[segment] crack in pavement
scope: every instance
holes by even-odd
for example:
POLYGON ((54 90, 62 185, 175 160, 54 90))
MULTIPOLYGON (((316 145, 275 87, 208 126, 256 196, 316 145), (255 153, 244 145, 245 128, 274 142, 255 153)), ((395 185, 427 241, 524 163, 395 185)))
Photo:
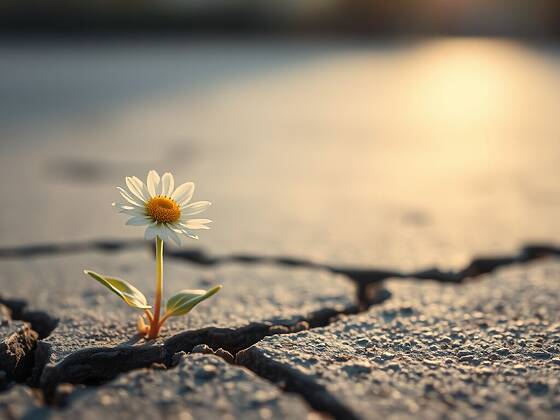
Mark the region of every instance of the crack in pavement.
MULTIPOLYGON (((278 334, 288 334, 328 325, 340 315, 354 315, 364 311, 371 305, 381 303, 391 296, 382 286, 382 281, 389 278, 409 278, 415 280, 433 280, 449 283, 459 283, 466 279, 489 273, 500 267, 518 263, 524 263, 548 256, 560 256, 560 248, 549 245, 527 245, 515 254, 495 257, 475 258, 461 270, 445 272, 435 268, 408 273, 396 271, 353 267, 346 268, 317 263, 304 259, 235 254, 219 257, 213 257, 201 250, 170 251, 167 256, 201 265, 210 266, 227 263, 256 264, 271 264, 322 269, 344 275, 356 285, 358 292, 356 304, 343 309, 325 308, 303 317, 295 325, 281 325, 270 322, 257 322, 238 328, 221 328, 211 327, 179 333, 156 345, 122 345, 110 348, 86 348, 73 353, 56 365, 47 365, 49 345, 40 340, 35 351, 32 385, 41 389, 48 403, 56 402, 57 385, 64 383, 96 385, 115 378, 122 373, 159 364, 172 367, 173 356, 181 351, 191 352, 198 346, 207 346, 227 361, 244 366, 263 378, 276 384, 285 391, 298 393, 315 409, 326 413, 336 418, 353 418, 353 413, 325 389, 304 379, 288 368, 276 366, 273 360, 262 361, 249 358, 247 349, 267 336, 278 334)), ((28 258, 34 256, 81 252, 92 250, 113 252, 126 249, 146 247, 145 241, 91 241, 87 242, 0 249, 0 258, 28 258)), ((25 300, 9 300, 0 298, 0 302, 13 311, 13 318, 28 321, 43 340, 56 328, 57 320, 44 312, 27 310, 25 300)))
POLYGON ((304 396, 312 407, 319 409, 327 404, 329 413, 336 418, 377 417, 445 417, 454 412, 460 417, 483 416, 552 416, 559 409, 557 372, 560 365, 558 302, 559 262, 550 260, 526 267, 518 267, 460 285, 414 282, 392 281, 388 284, 395 296, 385 305, 373 308, 365 314, 340 319, 325 328, 300 334, 268 338, 236 355, 236 362, 264 377, 304 396), (324 397, 330 393, 332 399, 324 397))
MULTIPOLYGON (((467 279, 489 273, 498 268, 518 263, 524 263, 548 256, 560 256, 560 247, 549 244, 526 244, 516 253, 509 255, 501 255, 482 257, 475 257, 462 268, 456 270, 442 271, 438 266, 410 272, 395 270, 376 268, 344 266, 338 266, 315 262, 307 259, 284 256, 267 256, 252 254, 233 254, 222 256, 214 256, 201 249, 173 250, 166 251, 166 257, 183 260, 195 264, 205 266, 213 266, 229 263, 234 263, 246 265, 263 264, 270 264, 282 266, 312 268, 321 269, 347 277, 356 285, 357 299, 362 308, 367 308, 368 303, 375 291, 371 291, 371 285, 390 278, 405 278, 413 280, 432 280, 449 283, 459 283, 467 279)), ((26 258, 49 255, 55 255, 93 251, 112 252, 151 247, 143 240, 94 240, 79 242, 70 242, 58 244, 40 244, 25 246, 0 248, 0 258, 26 258)))
MULTIPOLYGON (((24 300, 16 299, 4 299, 0 297, 0 305, 8 308, 9 314, 8 318, 12 321, 23 321, 23 327, 18 330, 16 336, 8 337, 0 337, 9 348, 4 349, 0 346, 3 351, 0 355, 4 357, 0 360, 0 373, 4 372, 6 376, 6 381, 14 380, 19 383, 29 382, 37 370, 36 361, 36 354, 42 339, 48 336, 57 326, 58 320, 52 317, 44 311, 27 310, 27 304, 24 300), (5 363, 9 365, 12 363, 17 364, 11 369, 6 369, 5 363)), ((0 388, 4 388, 1 383, 5 381, 0 380, 0 388)))
POLYGON ((33 355, 37 344, 38 334, 30 328, 29 324, 11 319, 9 314, 10 310, 0 304, 0 391, 6 389, 12 381, 22 383, 30 376, 33 366, 33 355))
POLYGON ((340 401, 335 395, 320 384, 314 381, 308 376, 303 374, 296 369, 268 358, 258 356, 248 348, 237 353, 235 359, 235 364, 243 366, 250 370, 258 376, 268 380, 280 387, 283 391, 295 393, 303 397, 312 408, 316 410, 327 414, 335 419, 354 420, 359 419, 353 410, 340 401))
MULTIPOLYGON (((34 366, 28 385, 41 389, 46 403, 55 406, 60 403, 60 398, 57 394, 58 386, 63 383, 91 386, 102 384, 115 378, 120 374, 143 368, 148 368, 156 364, 162 364, 172 368, 174 355, 181 352, 189 353, 198 346, 205 346, 228 362, 233 363, 238 352, 247 348, 268 336, 278 334, 289 334, 328 325, 337 316, 357 314, 361 311, 359 305, 350 305, 344 308, 323 308, 304 316, 292 325, 279 324, 272 321, 254 322, 239 328, 224 328, 210 327, 182 332, 167 339, 161 344, 134 345, 130 344, 109 347, 87 348, 76 351, 55 365, 48 365, 50 345, 40 339, 34 351, 34 366)), ((379 286, 377 295, 369 304, 378 304, 389 298, 388 292, 379 286)), ((25 302, 21 300, 6 301, 14 307, 25 308, 25 302)), ((138 336, 136 341, 142 340, 138 336)))
POLYGON ((39 339, 42 339, 50 335, 51 333, 56 327, 58 323, 58 319, 54 318, 44 311, 27 309, 27 302, 22 299, 5 299, 0 296, 0 304, 9 308, 11 312, 11 319, 14 320, 28 322, 33 330, 38 333, 39 339))
MULTIPOLYGON (((196 347, 202 345, 207 346, 229 362, 233 362, 238 352, 251 346, 268 336, 278 334, 288 334, 328 325, 336 316, 360 313, 358 306, 353 305, 343 309, 326 308, 313 312, 292 325, 277 324, 270 322, 254 322, 238 328, 229 328, 207 327, 202 329, 185 331, 168 338, 161 344, 130 345, 130 344, 111 347, 87 348, 74 352, 55 365, 49 365, 45 362, 49 359, 49 345, 40 340, 36 352, 36 373, 40 368, 41 374, 35 378, 34 384, 42 389, 48 402, 56 401, 56 391, 59 384, 63 383, 93 385, 101 384, 115 378, 120 374, 141 368, 151 367, 154 363, 171 367, 174 354, 181 352, 189 353, 196 347)), ((387 294, 381 293, 377 303, 385 299, 387 294)))

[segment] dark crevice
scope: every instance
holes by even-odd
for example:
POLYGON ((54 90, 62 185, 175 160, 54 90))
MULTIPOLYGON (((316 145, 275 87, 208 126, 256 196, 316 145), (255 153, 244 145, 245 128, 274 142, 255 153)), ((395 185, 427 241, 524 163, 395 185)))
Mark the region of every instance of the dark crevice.
POLYGON ((213 257, 200 250, 173 250, 166 255, 171 257, 185 260, 195 264, 210 266, 231 262, 243 264, 272 264, 284 266, 316 268, 347 276, 359 285, 366 285, 380 282, 389 278, 404 278, 426 280, 432 280, 449 283, 458 283, 468 278, 474 277, 489 273, 500 267, 518 263, 524 263, 548 256, 560 256, 560 247, 546 244, 531 244, 523 247, 515 254, 509 255, 482 257, 475 257, 464 267, 458 270, 443 271, 435 267, 410 272, 375 268, 348 267, 325 264, 303 259, 284 257, 274 257, 251 255, 239 255, 235 254, 221 257, 213 257))
POLYGON ((103 251, 107 252, 118 251, 127 249, 142 248, 146 247, 146 241, 142 240, 128 240, 124 241, 112 240, 91 240, 93 241, 69 242, 57 244, 38 244, 15 247, 0 248, 0 258, 26 258, 52 255, 73 254, 91 251, 103 251))
POLYGON ((17 299, 6 299, 0 296, 0 304, 9 308, 11 312, 11 319, 23 321, 29 323, 32 329, 38 333, 39 339, 42 339, 50 335, 51 333, 56 327, 58 323, 58 319, 54 318, 44 311, 31 310, 27 309, 27 303, 25 300, 17 299))
MULTIPOLYGON (((175 354, 182 352, 189 353, 202 345, 232 364, 237 353, 250 347, 269 335, 294 333, 328 325, 339 316, 356 314, 361 311, 358 305, 350 305, 343 308, 324 308, 313 312, 306 316, 298 317, 290 324, 279 323, 275 321, 254 322, 238 328, 225 328, 211 327, 179 333, 169 338, 160 344, 122 345, 110 348, 88 348, 74 352, 58 363, 50 363, 51 349, 49 344, 40 341, 35 352, 35 367, 31 384, 42 389, 47 403, 55 406, 65 399, 59 397, 58 386, 63 383, 96 386, 111 380, 123 373, 142 368, 148 368, 155 364, 172 367, 175 354)), ((380 303, 390 296, 384 289, 379 287, 379 292, 373 302, 380 303)))
POLYGON ((137 369, 150 367, 155 363, 170 367, 173 363, 173 355, 182 351, 188 353, 200 345, 206 345, 214 350, 222 349, 233 355, 239 350, 250 346, 270 334, 271 325, 266 323, 252 323, 239 328, 223 328, 209 327, 197 330, 183 332, 171 337, 162 343, 154 344, 149 343, 137 345, 121 345, 109 348, 105 347, 89 348, 76 351, 55 364, 47 363, 50 355, 50 347, 46 342, 39 346, 38 355, 43 361, 44 366, 38 384, 44 390, 47 402, 54 402, 57 386, 62 383, 81 384, 93 386, 102 384, 115 378, 120 374, 137 369))
POLYGON ((30 386, 30 381, 36 369, 36 354, 40 344, 39 340, 46 337, 53 331, 59 321, 42 311, 36 311, 28 310, 26 301, 16 299, 5 299, 0 296, 0 305, 8 309, 8 319, 14 321, 22 321, 24 325, 16 328, 6 336, 0 338, 3 340, 0 344, 0 373, 3 373, 0 378, 0 389, 5 390, 15 381, 17 383, 26 383, 30 386))
MULTIPOLYGON (((268 336, 279 334, 290 334, 315 328, 327 326, 340 316, 345 315, 353 315, 363 311, 356 305, 350 305, 343 308, 324 308, 313 312, 306 316, 302 317, 290 324, 284 324, 273 321, 263 322, 254 322, 239 328, 221 328, 211 327, 193 331, 186 331, 175 335, 165 341, 164 346, 169 354, 174 354, 181 351, 191 352, 193 348, 199 345, 205 345, 214 350, 222 349, 233 355, 257 343, 268 336)), ((375 303, 381 303, 389 297, 389 293, 381 287, 379 294, 375 299, 375 303)))
MULTIPOLYGON (((222 256, 214 256, 201 249, 176 250, 172 249, 166 252, 167 257, 186 261, 196 265, 209 266, 215 266, 227 263, 234 263, 247 265, 262 264, 270 264, 282 266, 321 269, 345 276, 351 280, 356 286, 358 301, 362 309, 368 307, 372 292, 372 284, 377 284, 389 278, 405 278, 415 280, 431 280, 448 283, 459 283, 467 279, 489 273, 498 268, 518 263, 524 263, 548 256, 560 256, 560 247, 548 244, 528 244, 514 254, 483 257, 475 257, 463 268, 456 270, 443 271, 437 267, 408 272, 404 271, 365 267, 349 266, 339 266, 316 262, 306 259, 283 256, 266 256, 251 254, 233 254, 222 256)), ((59 244, 42 244, 18 247, 0 248, 0 258, 26 258, 47 255, 69 254, 90 251, 112 252, 133 249, 150 248, 146 241, 140 240, 94 240, 81 242, 70 242, 59 244)))
MULTIPOLYGON (((169 338, 160 344, 122 345, 111 348, 91 348, 79 350, 64 358, 61 362, 54 364, 47 363, 50 357, 50 345, 40 341, 36 353, 36 364, 34 385, 39 386, 44 392, 47 403, 56 404, 59 399, 57 395, 57 386, 63 383, 88 385, 93 386, 105 383, 128 371, 149 367, 156 363, 169 367, 173 366, 174 355, 181 352, 190 353, 197 347, 204 346, 231 363, 239 351, 246 349, 268 336, 278 334, 289 334, 327 325, 340 315, 348 315, 360 312, 358 306, 352 305, 342 309, 326 308, 314 312, 290 324, 280 324, 274 321, 264 322, 254 322, 238 328, 225 328, 211 327, 179 333, 169 338)), ((381 302, 388 294, 383 294, 376 301, 381 302)))
POLYGON ((337 396, 328 391, 325 387, 314 381, 308 376, 287 365, 268 358, 263 358, 253 346, 238 353, 235 360, 236 364, 241 365, 251 370, 260 377, 268 380, 278 385, 283 391, 297 394, 304 398, 311 407, 316 410, 327 414, 336 419, 353 420, 358 418, 354 412, 344 404, 338 400, 337 396))
MULTIPOLYGON (((61 362, 54 364, 48 364, 43 367, 38 385, 43 390, 45 399, 49 405, 56 401, 56 393, 58 385, 62 383, 92 385, 98 385, 115 378, 120 374, 144 367, 149 367, 155 363, 165 363, 170 360, 164 347, 160 345, 153 345, 133 346, 128 345, 110 348, 88 348, 77 351, 64 358, 61 362)), ((47 360, 49 350, 48 346, 39 346, 40 351, 44 352, 42 359, 47 360)))

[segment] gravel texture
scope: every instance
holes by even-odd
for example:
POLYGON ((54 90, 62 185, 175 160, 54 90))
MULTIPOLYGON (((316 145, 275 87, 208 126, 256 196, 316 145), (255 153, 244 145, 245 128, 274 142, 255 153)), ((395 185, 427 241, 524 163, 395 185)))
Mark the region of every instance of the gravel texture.
POLYGON ((560 262, 538 263, 528 268, 506 269, 480 280, 457 286, 396 280, 388 283, 393 299, 358 316, 345 317, 327 327, 288 335, 268 337, 249 349, 238 354, 237 361, 271 379, 286 383, 300 392, 318 409, 326 409, 341 418, 559 418, 560 409, 560 262))
MULTIPOLYGON (((153 295, 154 261, 146 249, 119 253, 85 253, 73 255, 42 257, 25 261, 16 259, 0 261, 0 290, 4 299, 25 298, 30 308, 46 311, 50 317, 58 319, 58 325, 50 335, 41 341, 37 355, 35 382, 48 379, 38 377, 41 365, 58 363, 74 352, 82 352, 70 359, 62 372, 50 373, 56 377, 60 374, 71 375, 63 379, 71 382, 84 380, 83 372, 73 378, 71 366, 82 363, 85 356, 91 362, 91 352, 120 346, 117 351, 104 353, 103 360, 111 355, 129 360, 131 352, 141 352, 140 365, 162 360, 166 355, 159 344, 176 333, 217 327, 227 329, 219 332, 231 342, 232 350, 238 347, 246 347, 266 334, 271 326, 287 326, 297 329, 307 327, 300 322, 317 312, 325 310, 340 311, 354 307, 354 287, 346 278, 317 270, 276 268, 267 266, 249 268, 227 265, 209 269, 199 268, 177 261, 165 261, 165 296, 185 288, 208 288, 215 284, 224 284, 223 289, 211 299, 202 303, 187 316, 171 319, 156 346, 148 346, 136 336, 135 324, 137 311, 129 307, 116 296, 81 271, 86 268, 123 278, 133 283, 151 299, 153 295), (235 329, 245 327, 244 334, 235 334, 235 329)), ((191 349, 193 343, 207 342, 209 332, 205 331, 202 336, 189 334, 181 339, 173 339, 172 352, 191 349)), ((99 370, 99 365, 89 369, 94 376, 99 370)))
POLYGON ((0 419, 98 419, 102 418, 135 419, 153 418, 176 419, 257 419, 284 418, 309 419, 318 418, 301 397, 284 393, 277 387, 244 368, 226 363, 222 358, 211 355, 193 353, 188 355, 182 352, 173 357, 173 366, 168 368, 160 364, 121 375, 116 379, 99 387, 90 387, 63 385, 58 390, 56 402, 58 406, 47 407, 41 404, 40 394, 30 388, 17 385, 0 395, 0 419))
POLYGON ((228 364, 219 357, 200 354, 193 354, 186 356, 182 353, 177 353, 178 365, 167 370, 156 367, 152 369, 142 369, 122 375, 114 381, 99 387, 81 390, 77 388, 66 401, 68 408, 52 414, 51 419, 64 418, 96 419, 103 418, 135 419, 142 418, 189 419, 253 419, 286 418, 305 419, 311 411, 300 397, 284 393, 272 384, 258 377, 244 368, 228 364))

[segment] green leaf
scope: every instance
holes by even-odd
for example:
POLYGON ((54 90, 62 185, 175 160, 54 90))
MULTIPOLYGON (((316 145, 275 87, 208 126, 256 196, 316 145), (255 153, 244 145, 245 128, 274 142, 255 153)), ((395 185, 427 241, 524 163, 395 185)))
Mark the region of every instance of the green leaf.
POLYGON ((84 273, 89 275, 117 295, 126 302, 129 306, 140 309, 147 309, 152 307, 147 304, 147 298, 136 288, 126 281, 116 278, 108 277, 88 270, 84 270, 84 273))
POLYGON ((179 292, 168 300, 166 306, 166 313, 170 316, 179 316, 187 314, 191 310, 198 304, 212 296, 220 290, 222 286, 220 285, 212 288, 207 291, 205 290, 192 290, 186 289, 179 292))

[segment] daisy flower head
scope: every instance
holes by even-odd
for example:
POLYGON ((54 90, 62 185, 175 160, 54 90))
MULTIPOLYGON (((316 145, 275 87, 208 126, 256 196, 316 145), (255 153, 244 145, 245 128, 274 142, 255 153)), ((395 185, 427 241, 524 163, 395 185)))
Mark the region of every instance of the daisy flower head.
POLYGON ((195 187, 194 182, 186 182, 175 188, 175 181, 173 175, 168 172, 161 176, 154 170, 148 172, 146 183, 134 176, 125 178, 127 189, 117 187, 125 202, 112 204, 119 208, 119 212, 131 216, 125 224, 135 226, 147 226, 145 232, 145 240, 152 240, 157 237, 164 241, 170 240, 179 246, 181 241, 180 237, 181 233, 196 240, 198 236, 192 231, 202 229, 209 229, 210 219, 190 218, 193 216, 202 213, 212 204, 208 201, 191 202, 195 187))
POLYGON ((137 330, 140 336, 150 340, 157 338, 163 325, 170 317, 183 316, 187 314, 197 305, 216 294, 223 286, 217 285, 208 290, 184 289, 169 298, 164 307, 164 285, 163 278, 164 242, 170 240, 180 246, 180 235, 183 234, 195 239, 199 238, 192 232, 199 229, 208 229, 209 219, 190 218, 192 216, 201 213, 209 207, 211 203, 207 201, 190 202, 194 192, 194 183, 186 182, 175 188, 175 181, 172 173, 166 173, 161 177, 154 169, 148 173, 146 183, 136 177, 125 177, 127 189, 117 187, 124 201, 112 205, 118 207, 120 212, 130 217, 125 224, 136 226, 146 226, 145 235, 146 240, 155 240, 155 257, 156 275, 154 305, 149 305, 146 296, 132 284, 123 279, 98 273, 91 270, 83 270, 86 274, 104 286, 124 301, 127 305, 144 312, 137 319, 137 330))

